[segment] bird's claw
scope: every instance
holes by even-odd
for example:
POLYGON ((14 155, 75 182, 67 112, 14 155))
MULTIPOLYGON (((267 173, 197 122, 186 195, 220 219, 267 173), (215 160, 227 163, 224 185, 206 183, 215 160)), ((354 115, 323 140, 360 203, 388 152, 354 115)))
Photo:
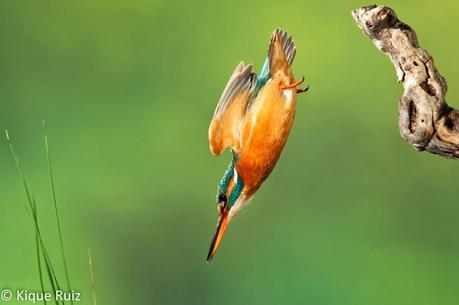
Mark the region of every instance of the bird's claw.
POLYGON ((298 86, 303 83, 305 79, 304 76, 303 76, 301 80, 295 82, 289 85, 284 85, 283 83, 280 87, 281 90, 292 89, 298 86))
POLYGON ((299 93, 304 93, 308 91, 309 89, 309 85, 304 88, 296 89, 296 92, 299 93))

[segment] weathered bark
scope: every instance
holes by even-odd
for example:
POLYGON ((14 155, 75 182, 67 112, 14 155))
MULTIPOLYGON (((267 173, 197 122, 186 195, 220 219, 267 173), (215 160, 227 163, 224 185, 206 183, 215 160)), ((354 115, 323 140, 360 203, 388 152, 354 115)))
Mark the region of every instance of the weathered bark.
POLYGON ((447 85, 446 81, 439 73, 434 65, 433 59, 429 53, 420 47, 414 30, 409 26, 398 19, 395 12, 389 7, 372 5, 353 10, 352 14, 359 27, 363 30, 364 34, 370 38, 378 49, 389 56, 396 70, 398 81, 403 83, 404 93, 400 101, 399 112, 399 126, 401 137, 418 151, 425 151, 449 158, 459 158, 459 111, 448 106, 445 100, 447 85))

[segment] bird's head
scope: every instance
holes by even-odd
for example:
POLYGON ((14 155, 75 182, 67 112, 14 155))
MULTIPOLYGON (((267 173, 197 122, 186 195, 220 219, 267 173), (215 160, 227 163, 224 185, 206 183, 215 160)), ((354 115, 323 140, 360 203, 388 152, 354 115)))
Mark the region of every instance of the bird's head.
POLYGON ((219 184, 216 201, 218 215, 217 227, 208 253, 207 260, 209 262, 215 254, 222 239, 229 223, 234 216, 240 211, 243 206, 245 201, 242 194, 244 183, 237 173, 236 168, 235 170, 233 161, 228 168, 219 184))

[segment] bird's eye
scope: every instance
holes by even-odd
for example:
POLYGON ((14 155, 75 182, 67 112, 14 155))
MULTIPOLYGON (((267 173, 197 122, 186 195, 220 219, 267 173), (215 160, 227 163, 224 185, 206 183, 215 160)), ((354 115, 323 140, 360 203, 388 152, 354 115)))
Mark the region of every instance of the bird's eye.
POLYGON ((225 193, 220 193, 218 197, 219 204, 220 203, 222 202, 225 203, 227 202, 227 198, 225 193))

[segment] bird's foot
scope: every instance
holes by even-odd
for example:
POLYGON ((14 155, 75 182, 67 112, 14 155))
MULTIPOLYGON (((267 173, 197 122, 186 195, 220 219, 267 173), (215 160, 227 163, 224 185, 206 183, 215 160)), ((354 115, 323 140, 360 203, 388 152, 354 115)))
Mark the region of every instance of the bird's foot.
POLYGON ((302 79, 289 85, 287 85, 281 84, 280 87, 281 90, 292 89, 298 86, 304 82, 304 77, 303 75, 302 79))

